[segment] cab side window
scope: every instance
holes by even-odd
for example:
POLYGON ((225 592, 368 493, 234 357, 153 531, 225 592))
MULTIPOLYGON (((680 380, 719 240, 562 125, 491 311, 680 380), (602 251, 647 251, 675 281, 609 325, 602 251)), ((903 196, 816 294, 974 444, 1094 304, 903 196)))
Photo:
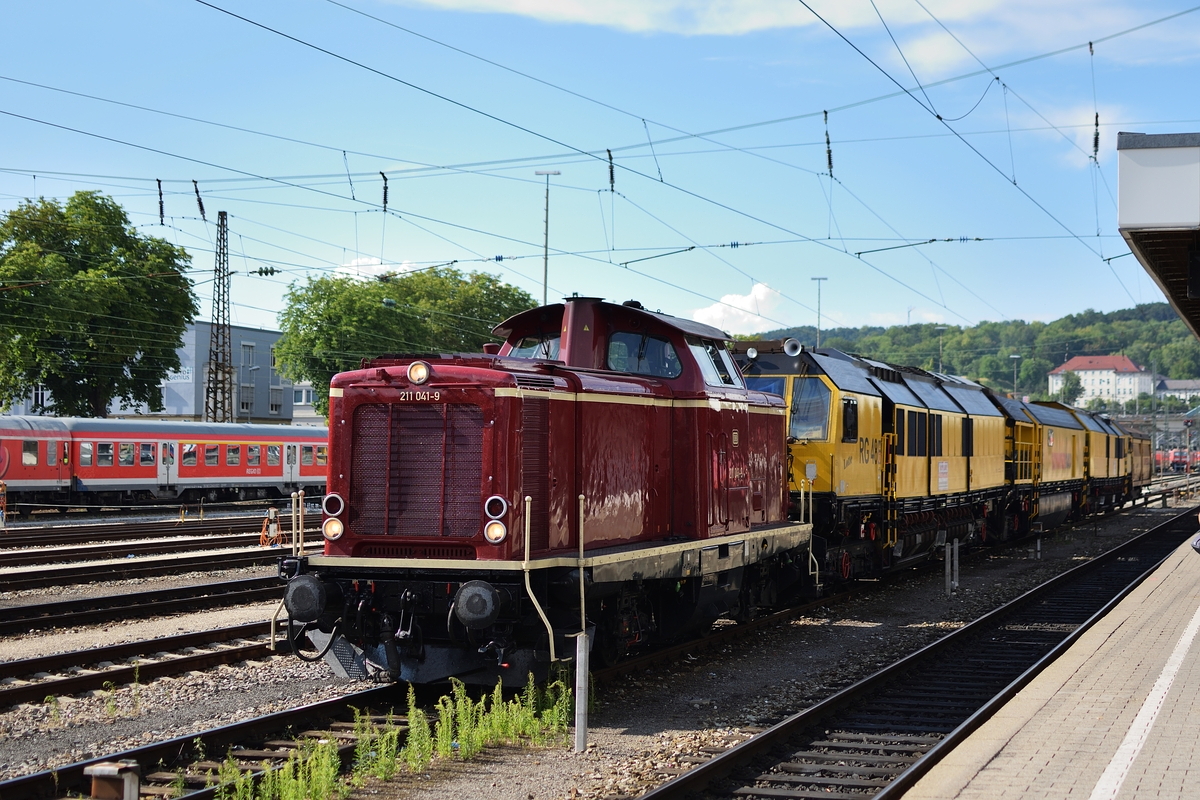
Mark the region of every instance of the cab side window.
POLYGON ((687 344, 700 369, 706 384, 713 386, 726 386, 743 387, 740 373, 725 350, 716 342, 712 340, 688 339, 687 344))
POLYGON ((607 364, 608 368, 613 370, 666 378, 676 378, 682 373, 682 367, 675 350, 669 341, 660 337, 629 332, 616 332, 609 337, 607 364))
POLYGON ((28 440, 22 442, 22 466, 38 466, 38 454, 39 446, 37 440, 28 440))
POLYGON ((842 442, 857 442, 858 438, 858 403, 856 398, 844 398, 842 401, 842 442))

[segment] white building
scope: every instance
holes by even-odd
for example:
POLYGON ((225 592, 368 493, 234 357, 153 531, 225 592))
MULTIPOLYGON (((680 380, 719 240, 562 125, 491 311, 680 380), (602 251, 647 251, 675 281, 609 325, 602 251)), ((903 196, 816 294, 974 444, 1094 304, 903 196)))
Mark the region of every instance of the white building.
POLYGON ((1125 355, 1076 356, 1050 372, 1048 391, 1051 396, 1058 394, 1062 388, 1066 373, 1073 372, 1077 374, 1082 384, 1083 392, 1075 402, 1081 406, 1096 398, 1101 398, 1107 401, 1127 402, 1136 398, 1141 394, 1151 394, 1155 388, 1154 376, 1148 371, 1136 365, 1125 355))
POLYGON ((1163 379, 1158 382, 1156 389, 1158 397, 1174 397, 1187 402, 1200 397, 1200 380, 1177 380, 1163 379))

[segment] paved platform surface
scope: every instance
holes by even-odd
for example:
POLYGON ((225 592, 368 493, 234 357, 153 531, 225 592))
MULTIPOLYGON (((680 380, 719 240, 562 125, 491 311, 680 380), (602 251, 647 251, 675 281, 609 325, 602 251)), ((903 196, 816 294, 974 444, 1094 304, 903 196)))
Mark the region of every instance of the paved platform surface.
POLYGON ((1175 551, 1147 580, 1078 640, 1076 644, 904 795, 906 800, 1025 798, 1063 798, 1097 800, 1145 798, 1200 798, 1200 614, 1200 556, 1186 544, 1175 551))

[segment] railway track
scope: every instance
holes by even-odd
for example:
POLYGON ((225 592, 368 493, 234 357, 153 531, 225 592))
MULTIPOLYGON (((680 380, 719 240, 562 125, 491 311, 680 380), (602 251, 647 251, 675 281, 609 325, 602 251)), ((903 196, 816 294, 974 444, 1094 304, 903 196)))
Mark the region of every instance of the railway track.
MULTIPOLYGON (((12 572, 0 575, 0 591, 13 591, 165 575, 199 571, 221 570, 274 564, 283 551, 277 547, 256 547, 234 552, 220 553, 208 552, 190 556, 175 556, 119 559, 95 562, 85 562, 75 566, 61 567, 48 566, 43 568, 30 567, 18 572, 12 572)), ((313 541, 305 552, 311 552, 320 547, 320 542, 313 541)))
POLYGON ((21 703, 41 702, 48 696, 70 695, 148 680, 252 659, 269 657, 272 653, 266 641, 250 641, 269 634, 269 622, 259 622, 237 626, 41 657, 0 663, 0 709, 21 703))
POLYGON ((210 531, 203 533, 186 533, 170 539, 147 542, 136 542, 121 541, 71 546, 62 545, 15 552, 0 552, 0 567, 28 566, 52 563, 57 564, 83 562, 96 560, 176 553, 224 548, 258 546, 260 539, 260 533, 231 534, 210 531))
POLYGON ((0 616, 0 635, 5 635, 142 617, 157 616, 251 603, 283 598, 284 584, 276 576, 206 584, 172 589, 140 592, 5 608, 0 616))
POLYGON ((954 633, 735 746, 642 796, 648 800, 694 797, 703 792, 712 797, 808 798, 897 798, 942 757, 986 720, 1195 532, 1195 509, 1191 509, 1101 556, 1055 578, 954 633))
POLYGON ((261 513, 255 516, 178 520, 166 520, 70 525, 59 525, 43 527, 25 526, 9 528, 0 533, 0 550, 36 547, 62 546, 95 542, 133 541, 144 539, 181 536, 199 536, 255 532, 260 531, 263 517, 261 513))
POLYGON ((175 797, 174 787, 181 783, 186 787, 188 800, 212 800, 217 787, 205 787, 205 781, 222 766, 219 762, 207 760, 206 753, 219 760, 228 752, 244 764, 282 764, 303 740, 328 739, 338 741, 343 762, 351 756, 355 746, 354 709, 381 712, 369 716, 376 723, 392 718, 404 730, 404 712, 407 707, 404 689, 395 685, 388 685, 194 734, 190 734, 150 745, 0 782, 0 796, 6 800, 40 800, 90 794, 90 778, 83 773, 86 767, 100 762, 130 760, 141 764, 143 796, 175 797), (393 707, 401 711, 399 715, 389 717, 393 707))

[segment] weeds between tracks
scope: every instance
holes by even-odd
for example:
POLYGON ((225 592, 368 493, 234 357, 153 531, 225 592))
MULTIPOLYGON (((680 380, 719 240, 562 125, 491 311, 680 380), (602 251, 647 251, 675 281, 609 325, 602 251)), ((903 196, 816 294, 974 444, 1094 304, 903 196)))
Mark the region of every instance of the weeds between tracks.
POLYGON ((452 679, 452 694, 440 698, 436 704, 437 719, 431 725, 429 715, 417 705, 413 688, 409 687, 407 717, 401 720, 389 714, 382 725, 355 708, 353 761, 349 772, 343 776, 338 743, 334 738, 304 742, 280 766, 261 761, 258 780, 230 754, 212 779, 216 800, 340 800, 371 778, 388 781, 403 768, 412 774, 426 771, 435 760, 470 760, 490 745, 507 744, 550 745, 564 740, 573 712, 572 692, 561 679, 539 688, 531 677, 523 692, 506 702, 500 681, 492 693, 473 701, 462 682, 452 679))

